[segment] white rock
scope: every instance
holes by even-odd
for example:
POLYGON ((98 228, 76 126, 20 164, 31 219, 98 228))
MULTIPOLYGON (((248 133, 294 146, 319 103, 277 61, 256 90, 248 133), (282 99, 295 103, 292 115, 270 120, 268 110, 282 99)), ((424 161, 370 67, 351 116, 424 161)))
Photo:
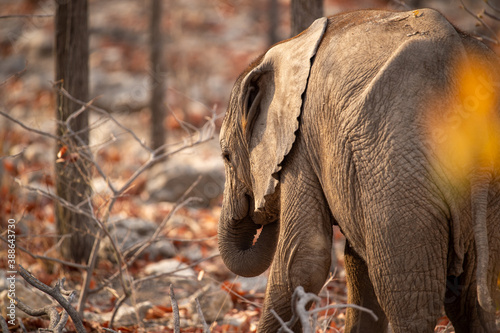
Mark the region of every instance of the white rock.
POLYGON ((135 324, 138 322, 138 316, 140 321, 145 318, 147 311, 153 307, 152 303, 148 301, 140 303, 135 307, 131 306, 127 304, 123 304, 118 311, 116 315, 114 325, 117 326, 127 326, 135 324))
POLYGON ((257 276, 255 277, 247 278, 241 277, 239 277, 233 280, 233 282, 241 284, 240 285, 241 290, 247 292, 251 294, 258 293, 264 293, 265 291, 268 279, 267 276, 257 276))
POLYGON ((191 195, 202 199, 201 205, 207 205, 223 193, 225 179, 223 163, 220 157, 220 151, 214 139, 214 142, 207 143, 189 150, 183 154, 179 154, 163 163, 158 164, 150 170, 146 184, 146 192, 152 200, 161 201, 176 202, 193 183, 201 176, 201 178, 197 186, 192 190, 191 195))
POLYGON ((216 285, 214 284, 207 285, 191 296, 190 307, 193 314, 193 319, 201 323, 196 306, 196 297, 199 301, 200 305, 205 321, 209 324, 223 318, 225 314, 233 308, 233 303, 229 294, 216 285))
MULTIPOLYGON (((153 222, 135 218, 129 218, 121 219, 116 217, 112 217, 108 226, 110 232, 116 244, 121 251, 125 251, 131 248, 138 243, 149 240, 159 226, 153 222)), ((143 255, 148 255, 150 259, 161 258, 169 258, 175 256, 176 252, 175 248, 171 242, 165 239, 161 239, 154 244, 153 244, 144 251, 143 255)), ((114 252, 110 240, 106 237, 102 243, 101 241, 100 256, 104 256, 113 261, 115 260, 114 252)))
POLYGON ((160 274, 172 272, 172 275, 176 276, 189 277, 196 277, 196 274, 193 269, 189 268, 186 264, 179 261, 175 259, 165 259, 158 262, 147 265, 144 269, 144 273, 147 275, 160 274))

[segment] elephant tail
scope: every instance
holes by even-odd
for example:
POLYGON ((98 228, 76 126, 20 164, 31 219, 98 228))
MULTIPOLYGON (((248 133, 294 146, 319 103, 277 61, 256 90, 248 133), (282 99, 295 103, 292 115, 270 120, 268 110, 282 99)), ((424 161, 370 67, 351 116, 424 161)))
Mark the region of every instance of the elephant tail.
POLYGON ((471 202, 473 229, 476 251, 477 264, 476 273, 478 302, 483 309, 489 312, 495 312, 495 307, 489 291, 487 278, 489 261, 489 251, 487 227, 487 213, 488 195, 491 178, 490 170, 485 168, 481 168, 472 176, 471 183, 471 202))

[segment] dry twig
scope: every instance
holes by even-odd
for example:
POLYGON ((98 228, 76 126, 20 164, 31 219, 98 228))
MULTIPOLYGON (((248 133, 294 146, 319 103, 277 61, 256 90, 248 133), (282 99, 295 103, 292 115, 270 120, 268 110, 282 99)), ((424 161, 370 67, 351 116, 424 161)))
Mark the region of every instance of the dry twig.
POLYGON ((276 313, 274 309, 269 310, 278 321, 280 323, 281 327, 278 331, 278 333, 282 333, 284 332, 289 333, 293 333, 293 331, 288 327, 288 323, 283 321, 283 319, 276 313))
POLYGON ((485 3, 493 10, 499 13, 500 13, 500 8, 499 8, 494 5, 488 0, 484 0, 485 3))
POLYGON ((500 44, 500 40, 498 38, 496 33, 490 25, 485 22, 480 14, 476 14, 471 11, 465 4, 462 0, 460 0, 462 6, 460 7, 463 9, 470 15, 476 19, 481 26, 482 26, 489 31, 488 32, 494 37, 483 36, 485 35, 479 35, 480 38, 488 40, 493 43, 496 44, 500 44))
MULTIPOLYGON (((47 315, 50 321, 48 329, 55 331, 59 333, 62 332, 62 328, 59 330, 56 330, 56 327, 60 327, 61 318, 58 312, 55 307, 56 306, 50 305, 37 309, 33 309, 16 298, 16 304, 19 309, 27 314, 31 316, 43 316, 47 315)), ((67 319, 66 316, 66 320, 62 323, 62 327, 66 325, 67 319)))
POLYGON ((62 87, 57 89, 66 97, 72 101, 86 108, 88 108, 111 119, 113 123, 125 131, 132 136, 134 140, 140 144, 142 148, 143 148, 149 152, 152 152, 152 149, 147 146, 144 141, 137 137, 137 135, 130 129, 122 124, 117 120, 113 117, 111 113, 101 108, 95 106, 91 104, 95 99, 90 102, 85 102, 75 98, 70 94, 62 87))
POLYGON ((28 333, 21 319, 19 317, 18 320, 20 327, 21 328, 23 333, 28 333))
POLYGON ((4 15, 0 16, 0 19, 6 19, 25 18, 37 18, 52 17, 55 15, 51 14, 15 14, 11 15, 4 15))
POLYGON ((84 276, 82 286, 82 290, 78 302, 77 309, 80 315, 83 316, 83 311, 85 307, 85 303, 89 293, 92 273, 94 270, 97 263, 97 253, 99 249, 100 245, 101 235, 101 230, 98 230, 95 239, 89 258, 89 262, 88 266, 84 269, 84 276))
POLYGON ((3 333, 9 333, 9 329, 6 321, 4 317, 0 314, 0 328, 1 328, 3 333))
POLYGON ((200 303, 198 298, 195 298, 197 312, 200 320, 203 326, 203 333, 208 333, 210 332, 210 328, 205 319, 202 311, 200 303))
MULTIPOLYGON (((52 257, 50 257, 42 255, 38 255, 34 254, 30 251, 23 247, 17 244, 16 243, 16 248, 22 251, 27 254, 34 259, 38 259, 43 260, 56 262, 66 266, 75 268, 80 269, 85 269, 88 267, 85 265, 79 264, 52 257)), ((8 243, 7 239, 2 236, 0 236, 0 240, 1 240, 7 244, 9 244, 8 243)))
POLYGON ((118 299, 113 310, 111 318, 109 322, 109 326, 112 328, 114 327, 114 323, 117 313, 120 308, 130 296, 130 291, 128 288, 125 293, 118 299))
POLYGON ((19 273, 29 284, 47 294, 50 296, 61 305, 67 314, 65 316, 64 312, 61 317, 53 305, 52 305, 39 309, 32 309, 16 299, 17 304, 20 309, 30 315, 37 316, 48 315, 50 319, 50 328, 55 330, 57 332, 61 332, 65 325, 69 314, 75 326, 78 333, 85 333, 86 331, 78 313, 70 303, 76 294, 75 290, 71 292, 64 290, 64 279, 58 281, 54 287, 50 287, 41 282, 37 279, 20 265, 19 266, 19 273), (55 329, 61 329, 58 331, 55 329))
POLYGON ((395 3, 396 4, 397 4, 403 8, 403 9, 407 10, 411 10, 413 8, 407 4, 404 0, 393 0, 391 1, 395 3))
POLYGON ((172 307, 173 314, 174 318, 174 332, 176 333, 180 333, 180 318, 178 304, 175 295, 172 283, 170 286, 170 296, 172 307))
POLYGON ((50 133, 33 128, 16 119, 8 114, 2 111, 0 111, 0 115, 17 124, 27 131, 55 140, 59 140, 59 137, 50 133))
POLYGON ((274 316, 277 318, 281 325, 279 332, 292 332, 289 327, 293 327, 299 319, 302 326, 302 331, 306 333, 310 333, 314 332, 317 324, 317 315, 319 312, 334 308, 343 308, 350 307, 369 313, 377 322, 378 318, 372 310, 353 304, 336 304, 323 307, 319 307, 312 310, 307 310, 306 306, 312 302, 318 305, 321 299, 316 295, 312 293, 306 293, 302 286, 298 286, 295 290, 292 296, 292 317, 288 322, 284 322, 276 313, 274 310, 271 310, 274 316))
POLYGON ((155 275, 150 275, 140 279, 134 280, 134 285, 148 281, 166 276, 171 276, 175 275, 175 273, 195 267, 201 263, 202 262, 213 259, 214 258, 220 256, 220 254, 216 254, 206 258, 203 258, 187 266, 177 269, 173 271, 154 274, 155 275))
POLYGON ((492 14, 486 11, 484 11, 484 14, 490 18, 496 20, 496 21, 500 21, 500 17, 495 15, 496 14, 492 14))

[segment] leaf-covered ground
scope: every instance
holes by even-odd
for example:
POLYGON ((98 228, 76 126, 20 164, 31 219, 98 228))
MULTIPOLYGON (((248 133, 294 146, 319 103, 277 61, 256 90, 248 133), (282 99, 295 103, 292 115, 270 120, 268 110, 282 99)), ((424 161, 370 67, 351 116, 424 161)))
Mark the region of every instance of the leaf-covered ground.
MULTIPOLYGON (((255 332, 267 276, 250 279, 236 277, 226 269, 218 255, 216 232, 220 211, 223 176, 217 140, 213 139, 175 155, 138 176, 117 201, 110 213, 109 228, 122 254, 135 244, 150 239, 159 226, 163 226, 157 240, 127 268, 123 275, 130 284, 131 295, 116 314, 114 328, 123 331, 169 332, 173 330, 174 315, 170 294, 172 284, 179 305, 180 324, 182 332, 202 332, 203 328, 195 300, 199 300, 203 315, 212 332, 255 332), (181 194, 197 179, 198 174, 204 176, 189 195, 200 197, 202 201, 179 207, 181 194), (164 219, 175 210, 170 219, 164 219)), ((81 293, 84 278, 83 271, 51 260, 60 259, 54 213, 54 162, 71 163, 71 159, 55 149, 54 139, 22 127, 20 123, 39 132, 55 133, 55 91, 53 87, 53 17, 0 18, 0 109, 16 121, 0 116, 0 235, 6 240, 9 219, 15 219, 16 261, 42 282, 51 286, 64 276, 67 288, 81 293)), ((266 49, 268 20, 266 0, 213 1, 189 0, 165 2, 163 11, 164 57, 168 87, 165 92, 168 115, 164 125, 172 149, 193 142, 182 121, 201 128, 213 110, 218 115, 214 125, 219 126, 233 82, 249 62, 266 49)), ((111 112, 113 119, 91 110, 91 152, 107 179, 94 170, 90 181, 94 194, 92 204, 96 217, 103 219, 112 196, 108 181, 119 187, 148 161, 149 153, 136 138, 148 142, 149 124, 148 102, 151 78, 148 61, 149 2, 133 0, 119 1, 90 0, 91 94, 93 105, 111 112), (135 137, 126 131, 124 126, 135 133, 135 137)), ((110 279, 119 270, 112 247, 103 235, 98 262, 89 284, 90 294, 84 308, 84 324, 88 330, 100 332, 107 327, 123 293, 119 278, 110 279)), ((321 292, 321 305, 345 304, 347 300, 342 258, 343 237, 337 229, 335 235, 336 253, 331 277, 321 292)), ((0 14, 54 14, 54 1, 12 0, 0 3, 0 14)), ((325 7, 326 14, 366 7, 386 8, 387 1, 377 0, 353 1, 327 0, 325 7)), ((344 309, 331 309, 320 313, 317 332, 341 332, 344 324, 344 309)), ((30 287, 17 275, 16 296, 31 307, 41 307, 49 303, 46 296, 30 287)), ((0 242, 0 296, 1 315, 6 316, 8 286, 4 277, 8 268, 7 245, 0 242)), ((464 29, 474 30, 474 21, 458 8, 458 3, 445 7, 437 1, 421 1, 438 7, 464 29)), ((278 34, 283 39, 289 35, 289 1, 283 0, 279 2, 280 12, 278 34)), ((16 315, 30 332, 49 325, 48 318, 27 317, 18 311, 16 315)), ((449 332, 447 319, 443 318, 435 330, 449 332)), ((126 261, 134 256, 132 252, 124 256, 126 261)), ((66 327, 71 331, 74 327, 70 320, 66 327)), ((22 331, 17 323, 13 330, 22 331)))

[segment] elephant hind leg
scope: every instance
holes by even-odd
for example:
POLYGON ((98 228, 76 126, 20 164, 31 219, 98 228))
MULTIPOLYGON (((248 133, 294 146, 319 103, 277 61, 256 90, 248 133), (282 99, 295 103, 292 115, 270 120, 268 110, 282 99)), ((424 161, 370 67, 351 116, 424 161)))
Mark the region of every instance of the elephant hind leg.
POLYGON ((384 262, 378 262, 370 265, 370 277, 374 284, 374 289, 382 308, 386 314, 394 333, 429 333, 434 331, 438 319, 442 314, 446 280, 445 266, 441 256, 433 254, 440 252, 430 246, 429 248, 413 249, 408 248, 404 252, 413 255, 413 259, 403 260, 397 256, 391 256, 384 258, 384 262), (427 263, 421 260, 427 255, 427 263))
POLYGON ((350 246, 348 241, 346 241, 344 262, 347 276, 348 298, 348 303, 362 306, 373 311, 377 315, 378 319, 376 322, 371 315, 366 312, 351 308, 347 308, 347 319, 344 332, 348 333, 352 332, 359 333, 367 332, 374 333, 381 333, 386 332, 388 322, 385 314, 380 306, 374 291, 373 286, 370 280, 367 267, 364 261, 350 246))
POLYGON ((465 271, 459 276, 448 276, 447 281, 447 285, 444 304, 446 313, 453 325, 456 333, 492 333, 497 332, 494 313, 488 313, 479 306, 477 299, 477 290, 475 280, 475 271, 472 267, 471 263, 470 256, 466 256, 465 261, 465 271))

